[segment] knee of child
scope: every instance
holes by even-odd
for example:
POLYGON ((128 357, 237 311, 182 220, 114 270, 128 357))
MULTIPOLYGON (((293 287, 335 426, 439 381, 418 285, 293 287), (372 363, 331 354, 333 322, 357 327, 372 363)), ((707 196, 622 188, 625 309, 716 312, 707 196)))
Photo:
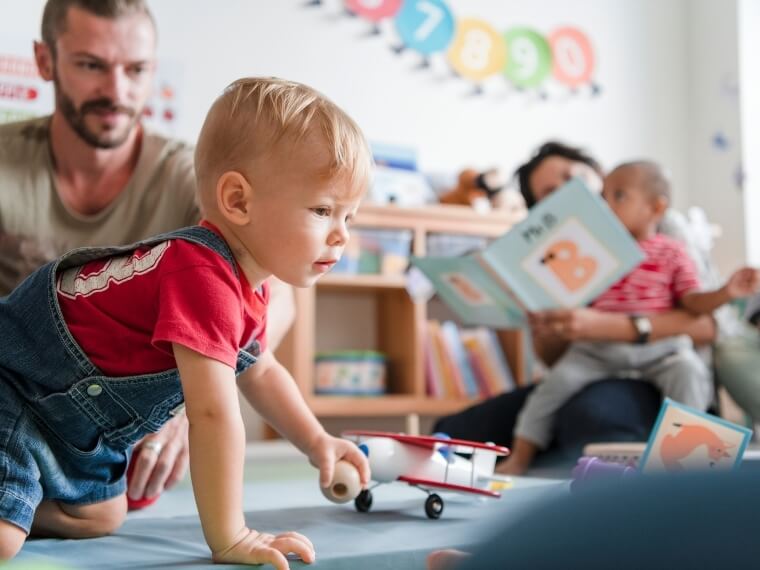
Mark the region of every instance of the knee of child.
POLYGON ((695 351, 691 350, 682 350, 672 357, 672 367, 676 372, 675 376, 680 380, 687 382, 692 382, 696 379, 703 380, 709 379, 709 372, 707 366, 695 351))
POLYGON ((126 518, 127 510, 127 503, 124 495, 101 503, 89 505, 75 513, 62 505, 63 509, 76 521, 76 528, 72 530, 72 538, 93 538, 105 536, 111 534, 120 528, 126 518))
POLYGON ((93 531, 97 533, 97 536, 101 536, 111 534, 120 528, 126 518, 127 510, 127 503, 125 497, 121 497, 103 504, 103 508, 94 513, 92 521, 93 525, 93 531))
POLYGON ((26 532, 19 527, 6 521, 0 521, 0 561, 7 561, 12 559, 18 554, 26 539, 26 532))

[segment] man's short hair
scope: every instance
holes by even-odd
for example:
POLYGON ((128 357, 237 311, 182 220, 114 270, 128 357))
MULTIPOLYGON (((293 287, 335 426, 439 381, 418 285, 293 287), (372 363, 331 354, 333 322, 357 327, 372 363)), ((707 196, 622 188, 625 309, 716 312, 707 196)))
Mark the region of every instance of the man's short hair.
POLYGON ((256 159, 270 153, 287 153, 294 145, 303 144, 306 137, 317 134, 324 143, 330 161, 327 171, 319 174, 329 178, 346 176, 351 188, 358 193, 366 190, 371 176, 372 162, 371 153, 359 126, 341 108, 313 88, 296 82, 270 77, 252 77, 240 79, 230 84, 211 106, 200 133, 195 152, 195 166, 201 205, 205 213, 214 205, 213 191, 220 176, 229 171, 237 171, 247 177, 253 174, 252 165, 256 159))
POLYGON ((65 31, 66 18, 70 8, 75 7, 99 17, 110 19, 117 19, 124 16, 140 13, 147 15, 155 27, 155 23, 145 0, 48 0, 45 5, 42 18, 41 31, 42 40, 50 49, 55 50, 56 42, 59 35, 65 31))

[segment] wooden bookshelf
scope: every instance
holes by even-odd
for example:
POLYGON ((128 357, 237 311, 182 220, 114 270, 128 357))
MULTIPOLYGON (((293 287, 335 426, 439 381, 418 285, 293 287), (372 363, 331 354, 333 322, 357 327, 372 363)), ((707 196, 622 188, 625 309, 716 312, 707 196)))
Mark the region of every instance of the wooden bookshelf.
MULTIPOLYGON (((413 303, 405 288, 405 279, 403 275, 331 274, 322 278, 314 288, 295 290, 297 320, 276 354, 279 359, 292 373, 311 408, 318 417, 363 418, 446 415, 458 411, 478 401, 469 398, 455 399, 438 399, 426 395, 424 368, 424 337, 428 311, 426 303, 413 303), (382 351, 388 358, 387 395, 373 397, 351 397, 318 395, 314 393, 314 359, 317 352, 317 327, 342 327, 341 319, 332 315, 317 324, 316 313, 321 299, 328 296, 349 300, 352 296, 372 299, 375 308, 372 326, 375 345, 362 348, 382 351)), ((495 212, 480 214, 467 207, 441 205, 417 208, 404 208, 392 206, 363 205, 356 217, 354 228, 412 230, 412 254, 426 255, 427 236, 433 233, 493 237, 501 235, 520 219, 510 212, 495 212)), ((513 375, 519 382, 524 376, 520 331, 503 330, 498 333, 513 375)))

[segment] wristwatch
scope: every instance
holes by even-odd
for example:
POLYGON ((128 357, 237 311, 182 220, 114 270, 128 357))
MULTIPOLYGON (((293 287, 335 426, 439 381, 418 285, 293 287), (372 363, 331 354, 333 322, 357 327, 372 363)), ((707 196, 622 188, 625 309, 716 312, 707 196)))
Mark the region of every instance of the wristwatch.
POLYGON ((640 344, 644 344, 648 342, 652 331, 652 327, 650 319, 644 316, 638 315, 630 315, 631 321, 637 333, 636 343, 640 344))

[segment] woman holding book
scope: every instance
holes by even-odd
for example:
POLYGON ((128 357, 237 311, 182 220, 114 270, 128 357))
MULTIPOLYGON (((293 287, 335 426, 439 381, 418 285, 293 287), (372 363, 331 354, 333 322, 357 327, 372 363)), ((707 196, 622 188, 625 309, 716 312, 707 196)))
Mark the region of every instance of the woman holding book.
MULTIPOLYGON (((586 307, 581 308, 549 310, 531 315, 529 322, 535 353, 549 367, 564 353, 570 342, 578 340, 643 343, 680 334, 688 334, 697 346, 712 343, 717 330, 710 316, 695 317, 682 310, 674 310, 649 317, 604 312, 586 307)), ((554 445, 566 459, 574 460, 586 443, 605 441, 646 441, 660 405, 660 393, 649 383, 612 378, 591 384, 563 406, 557 417, 554 445)), ((546 142, 515 174, 527 206, 531 207, 572 178, 578 176, 585 178, 591 188, 600 188, 602 171, 597 162, 582 150, 556 142, 546 142)), ((516 418, 533 386, 528 386, 497 396, 457 414, 443 418, 436 423, 434 431, 447 433, 453 437, 495 442, 509 447, 516 418)))

